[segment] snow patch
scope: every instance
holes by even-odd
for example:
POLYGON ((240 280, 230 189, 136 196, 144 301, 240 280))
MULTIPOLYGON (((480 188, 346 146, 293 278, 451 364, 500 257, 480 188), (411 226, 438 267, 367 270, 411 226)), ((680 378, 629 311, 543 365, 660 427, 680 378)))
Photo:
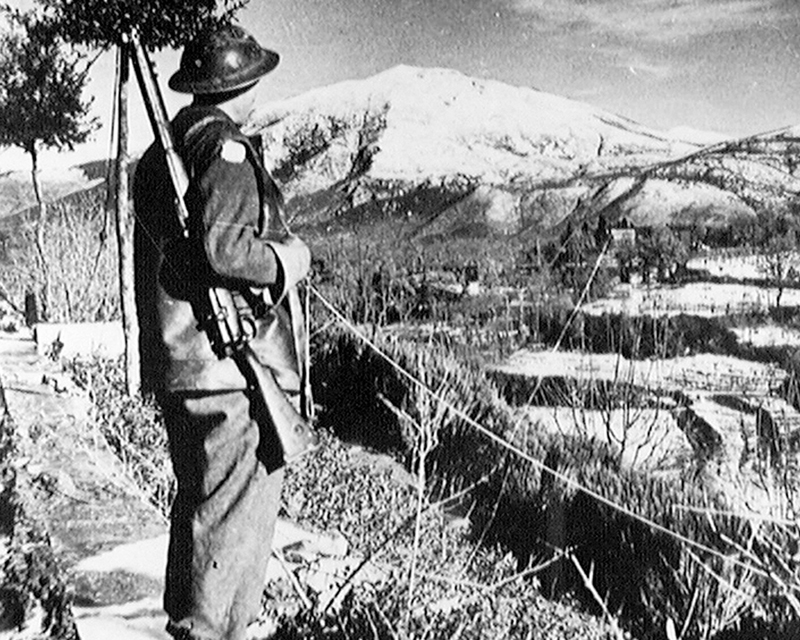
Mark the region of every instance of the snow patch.
POLYGON ((728 135, 713 131, 706 131, 693 128, 685 125, 681 125, 672 128, 667 131, 668 135, 675 139, 688 142, 702 146, 713 145, 732 139, 728 135))
MULTIPOLYGON (((585 313, 593 315, 614 314, 625 314, 631 316, 671 316, 687 314, 708 318, 755 312, 766 312, 775 306, 778 294, 778 288, 734 283, 695 282, 679 286, 663 285, 642 286, 618 285, 607 298, 586 304, 582 309, 585 313)), ((782 292, 781 305, 788 307, 800 306, 800 290, 787 288, 782 292)))
POLYGON ((96 572, 126 571, 158 580, 162 579, 166 565, 168 536, 165 534, 157 537, 119 546, 109 551, 81 560, 75 567, 75 571, 96 572))

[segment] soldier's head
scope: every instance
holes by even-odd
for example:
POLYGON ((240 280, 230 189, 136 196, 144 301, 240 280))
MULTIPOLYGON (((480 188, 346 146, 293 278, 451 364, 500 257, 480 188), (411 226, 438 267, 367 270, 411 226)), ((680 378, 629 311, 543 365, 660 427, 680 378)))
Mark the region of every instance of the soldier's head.
POLYGON ((236 25, 227 25, 203 31, 187 44, 182 54, 179 68, 169 80, 169 87, 177 92, 193 94, 196 102, 207 104, 243 103, 254 98, 252 90, 263 76, 270 72, 279 64, 279 54, 261 46, 251 34, 236 25))

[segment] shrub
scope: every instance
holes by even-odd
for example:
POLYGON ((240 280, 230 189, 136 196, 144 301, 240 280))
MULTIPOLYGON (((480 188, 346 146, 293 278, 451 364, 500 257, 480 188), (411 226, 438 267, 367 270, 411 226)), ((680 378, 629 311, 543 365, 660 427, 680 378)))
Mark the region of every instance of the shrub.
POLYGON ((119 360, 97 359, 88 360, 72 360, 66 364, 76 383, 88 391, 95 407, 97 426, 114 453, 121 462, 127 475, 143 493, 147 499, 164 514, 168 515, 175 489, 175 484, 169 454, 166 432, 160 411, 152 399, 128 396, 124 375, 123 363, 119 360))
POLYGON ((8 241, 2 263, 3 274, 2 285, 4 293, 18 309, 24 308, 26 295, 33 292, 38 300, 40 320, 55 322, 105 321, 119 318, 119 303, 116 247, 109 239, 104 204, 98 191, 93 191, 82 198, 57 202, 49 207, 42 252, 37 250, 35 241, 36 231, 32 222, 22 222, 8 241))
POLYGON ((784 629, 794 615, 782 584, 765 576, 758 561, 737 563, 757 532, 748 521, 725 515, 725 501, 696 478, 661 479, 622 469, 605 445, 584 439, 545 435, 528 424, 521 429, 479 368, 455 360, 445 348, 411 344, 372 335, 386 360, 348 334, 333 331, 314 365, 319 387, 325 380, 323 394, 317 398, 332 411, 322 416, 332 426, 341 423, 340 406, 364 419, 363 428, 350 437, 364 437, 371 446, 387 447, 413 471, 420 474, 419 431, 432 428, 435 446, 424 456, 427 494, 431 500, 461 494, 462 508, 470 513, 474 542, 513 551, 517 569, 521 571, 553 555, 553 546, 569 551, 573 566, 562 559, 560 569, 543 576, 546 588, 578 595, 587 605, 601 610, 594 595, 587 591, 576 566, 592 570, 594 590, 606 599, 606 607, 617 614, 624 625, 640 638, 661 638, 668 619, 686 627, 685 638, 705 638, 723 630, 756 628, 761 632, 784 629), (386 362, 392 359, 449 404, 464 412, 432 411, 429 394, 386 362), (513 443, 524 455, 510 451, 475 428, 472 420, 513 443), (564 484, 563 476, 589 491, 564 484), (535 460, 560 473, 555 478, 535 460))

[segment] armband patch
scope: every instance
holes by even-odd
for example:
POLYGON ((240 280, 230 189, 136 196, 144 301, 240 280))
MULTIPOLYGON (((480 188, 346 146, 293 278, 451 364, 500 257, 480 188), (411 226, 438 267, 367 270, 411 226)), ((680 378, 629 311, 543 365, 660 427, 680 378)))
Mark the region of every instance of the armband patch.
POLYGON ((228 140, 223 143, 220 154, 221 158, 226 161, 232 163, 242 163, 246 157, 246 148, 242 143, 232 140, 228 140))

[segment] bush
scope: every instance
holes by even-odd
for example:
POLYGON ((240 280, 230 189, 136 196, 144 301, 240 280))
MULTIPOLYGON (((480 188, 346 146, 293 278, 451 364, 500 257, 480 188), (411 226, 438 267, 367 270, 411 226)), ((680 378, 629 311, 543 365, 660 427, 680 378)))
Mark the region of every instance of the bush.
POLYGON ((554 546, 569 551, 573 565, 562 559, 559 570, 540 575, 548 591, 573 593, 598 612, 603 611, 594 595, 586 589, 577 566, 592 572, 594 589, 606 599, 606 607, 617 614, 623 625, 640 638, 662 638, 667 620, 686 625, 685 638, 706 638, 724 630, 758 629, 762 633, 784 629, 795 616, 783 585, 765 576, 758 560, 741 564, 734 561, 759 533, 748 521, 725 515, 725 498, 710 494, 700 479, 686 477, 668 481, 619 468, 616 457, 601 443, 543 434, 530 425, 520 429, 479 368, 454 360, 446 349, 414 345, 372 336, 387 358, 380 357, 349 334, 331 332, 314 371, 326 385, 319 399, 333 411, 323 415, 330 425, 342 424, 338 406, 363 416, 364 426, 354 437, 365 436, 370 445, 387 447, 413 472, 428 477, 427 494, 433 500, 461 494, 461 507, 470 514, 474 542, 513 551, 517 570, 522 571, 553 555, 554 546), (434 408, 428 393, 386 363, 392 359, 450 405, 461 408, 464 414, 434 408), (524 455, 513 453, 476 429, 464 415, 515 445, 524 455), (420 455, 421 432, 432 431, 427 441, 435 445, 420 455), (587 492, 564 484, 561 477, 570 478, 587 492), (535 460, 560 473, 554 477, 535 460))
POLYGON ((119 360, 94 359, 90 360, 76 360, 67 363, 67 367, 76 383, 89 392, 96 411, 97 426, 116 456, 121 461, 128 476, 143 493, 149 501, 167 517, 176 488, 169 453, 166 431, 160 411, 152 399, 131 397, 127 393, 123 363, 119 360))
POLYGON ((108 239, 108 222, 100 192, 92 191, 82 198, 57 202, 50 206, 44 232, 44 243, 40 251, 36 245, 36 231, 33 221, 22 222, 7 241, 1 262, 3 273, 2 286, 4 295, 19 309, 24 309, 26 296, 31 293, 37 297, 39 320, 51 322, 92 322, 118 319, 120 314, 118 288, 116 244, 108 239))

